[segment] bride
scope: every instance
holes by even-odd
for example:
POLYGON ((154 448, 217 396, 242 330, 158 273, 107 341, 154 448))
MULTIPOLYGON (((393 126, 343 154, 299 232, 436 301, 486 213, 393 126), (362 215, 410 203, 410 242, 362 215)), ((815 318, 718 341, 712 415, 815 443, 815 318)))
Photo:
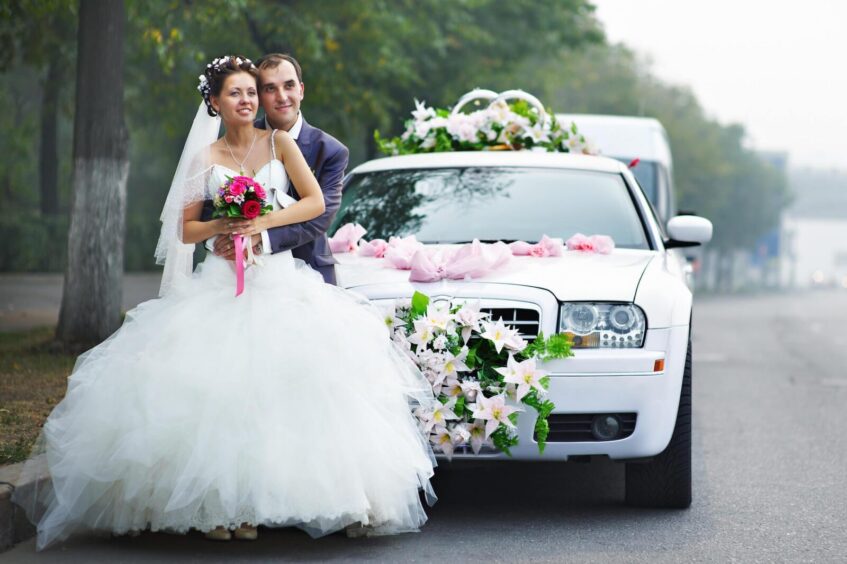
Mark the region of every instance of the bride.
POLYGON ((410 410, 410 404, 433 401, 429 383, 392 344, 381 314, 353 294, 324 283, 321 276, 287 252, 268 255, 246 270, 244 293, 235 298, 234 263, 209 253, 192 274, 193 245, 215 236, 252 235, 270 227, 306 221, 323 213, 321 189, 294 141, 285 131, 259 131, 252 126, 258 107, 256 67, 247 59, 232 56, 217 60, 207 68, 201 86, 204 99, 188 139, 162 215, 163 227, 156 255, 165 262, 160 299, 147 301, 128 313, 124 325, 106 341, 81 356, 69 380, 67 394, 47 419, 41 440, 51 477, 46 510, 37 522, 39 550, 81 529, 124 534, 148 529, 181 532, 197 529, 216 539, 255 538, 255 526, 299 526, 314 537, 352 526, 370 535, 415 531, 427 520, 418 493, 422 487, 430 496, 434 457, 410 410), (223 218, 201 223, 201 205, 230 177, 245 171, 267 188, 276 210, 253 220, 223 218), (298 203, 283 195, 289 180, 298 192, 298 203), (219 115, 227 133, 213 143, 219 128, 219 115))

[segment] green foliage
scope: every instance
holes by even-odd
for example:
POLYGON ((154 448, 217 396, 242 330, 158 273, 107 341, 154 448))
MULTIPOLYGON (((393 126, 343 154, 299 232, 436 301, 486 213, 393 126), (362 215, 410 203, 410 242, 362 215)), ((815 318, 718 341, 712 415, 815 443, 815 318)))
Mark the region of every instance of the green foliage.
POLYGON ((569 335, 565 334, 555 334, 550 337, 545 337, 543 332, 539 332, 537 338, 532 342, 522 351, 521 356, 525 358, 536 356, 542 361, 565 358, 573 355, 571 351, 571 339, 569 335))
POLYGON ((413 319, 421 316, 425 314, 430 300, 428 296, 420 292, 416 291, 413 295, 412 299, 411 310, 413 315, 413 319))

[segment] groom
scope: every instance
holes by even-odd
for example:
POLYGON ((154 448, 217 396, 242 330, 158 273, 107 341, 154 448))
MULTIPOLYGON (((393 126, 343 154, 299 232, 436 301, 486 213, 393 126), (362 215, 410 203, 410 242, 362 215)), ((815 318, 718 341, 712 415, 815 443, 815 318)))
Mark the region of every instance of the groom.
MULTIPOLYGON (((323 214, 307 222, 273 228, 253 237, 253 245, 261 244, 261 252, 265 254, 291 250, 294 257, 302 259, 321 274, 327 283, 336 285, 335 262, 329 247, 326 233, 340 206, 344 173, 348 163, 349 151, 341 142, 323 131, 308 124, 299 109, 304 96, 301 66, 291 55, 273 53, 264 56, 258 61, 260 102, 265 112, 265 118, 256 120, 254 127, 261 129, 278 129, 288 131, 299 147, 322 189, 325 202, 325 210, 323 214)), ((214 244, 215 254, 234 261, 233 241, 228 237, 218 237, 214 244)), ((289 187, 289 196, 299 199, 295 189, 289 187)))

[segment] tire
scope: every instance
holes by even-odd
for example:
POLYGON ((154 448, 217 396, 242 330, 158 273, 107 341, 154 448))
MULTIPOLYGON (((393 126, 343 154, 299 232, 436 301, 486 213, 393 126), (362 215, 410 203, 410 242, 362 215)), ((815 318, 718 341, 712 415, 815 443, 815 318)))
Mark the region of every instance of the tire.
POLYGON ((648 462, 640 463, 627 463, 625 471, 625 498, 628 505, 641 507, 685 509, 691 505, 692 493, 691 435, 692 419, 692 363, 691 342, 689 338, 678 411, 674 430, 667 448, 648 462))

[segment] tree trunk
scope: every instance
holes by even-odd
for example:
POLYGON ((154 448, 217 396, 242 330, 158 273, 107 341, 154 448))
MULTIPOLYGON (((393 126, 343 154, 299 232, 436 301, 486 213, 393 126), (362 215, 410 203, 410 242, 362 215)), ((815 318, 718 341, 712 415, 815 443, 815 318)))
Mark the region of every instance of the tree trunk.
POLYGON ((126 201, 126 185, 128 174, 127 133, 124 121, 123 92, 123 44, 125 21, 125 8, 122 0, 80 0, 78 36, 78 55, 73 157, 73 191, 68 246, 68 260, 57 337, 65 346, 76 347, 94 345, 109 336, 120 324, 126 201))
POLYGON ((58 214, 58 191, 57 187, 58 177, 57 122, 58 115, 59 91, 61 81, 60 62, 50 58, 42 98, 41 125, 41 139, 39 159, 40 181, 40 205, 42 216, 54 216, 58 214))

